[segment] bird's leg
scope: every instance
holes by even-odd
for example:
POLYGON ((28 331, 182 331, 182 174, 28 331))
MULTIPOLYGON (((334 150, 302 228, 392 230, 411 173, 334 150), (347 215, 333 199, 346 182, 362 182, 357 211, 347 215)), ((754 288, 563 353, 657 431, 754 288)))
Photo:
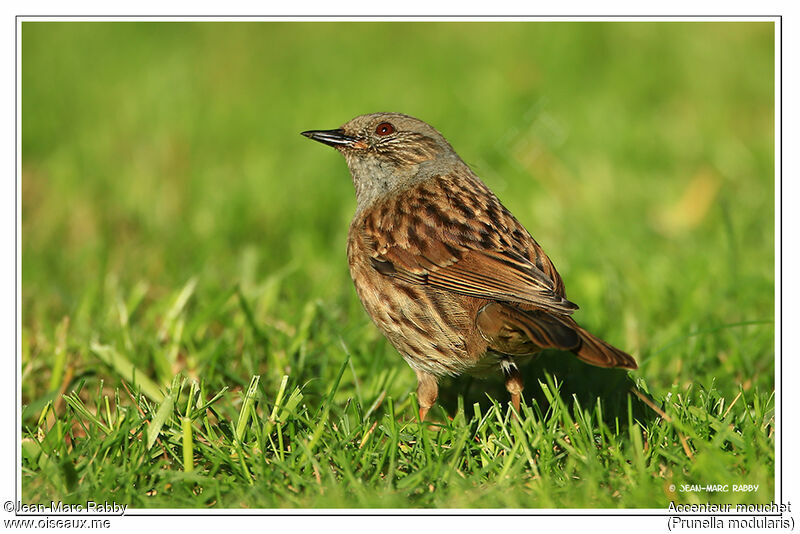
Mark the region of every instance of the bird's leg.
POLYGON ((513 362, 508 362, 507 360, 503 362, 502 367, 505 378, 505 387, 510 394, 512 404, 515 410, 515 414, 521 414, 520 409, 521 394, 524 388, 523 380, 518 368, 513 362))
POLYGON ((426 415, 430 408, 435 402, 438 396, 438 386, 436 377, 429 373, 419 370, 416 371, 418 381, 417 394, 419 406, 419 416, 420 422, 424 421, 426 415))

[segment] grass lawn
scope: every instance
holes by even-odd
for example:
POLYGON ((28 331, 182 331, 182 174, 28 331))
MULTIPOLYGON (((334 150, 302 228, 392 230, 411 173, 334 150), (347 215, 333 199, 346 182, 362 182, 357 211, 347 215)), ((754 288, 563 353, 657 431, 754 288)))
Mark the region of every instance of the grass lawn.
POLYGON ((112 501, 138 508, 407 507, 466 508, 658 508, 674 502, 764 503, 774 497, 774 60, 772 23, 370 23, 26 23, 22 27, 22 327, 21 350, 22 499, 26 503, 112 501), (635 373, 589 367, 567 353, 547 352, 523 368, 526 386, 522 419, 512 419, 501 379, 447 379, 428 423, 416 422, 415 375, 369 320, 358 301, 347 270, 344 241, 356 200, 343 159, 333 151, 298 135, 303 130, 336 127, 353 116, 374 111, 403 111, 435 125, 548 252, 562 275, 581 324, 634 355, 641 366, 635 373), (689 491, 686 485, 758 485, 756 491, 689 491))

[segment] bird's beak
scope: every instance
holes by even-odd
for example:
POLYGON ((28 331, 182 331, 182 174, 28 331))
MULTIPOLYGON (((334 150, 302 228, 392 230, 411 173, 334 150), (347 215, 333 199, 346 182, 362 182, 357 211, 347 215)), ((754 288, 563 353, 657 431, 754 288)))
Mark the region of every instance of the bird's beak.
POLYGON ((358 140, 356 138, 346 135, 343 129, 335 129, 333 130, 315 130, 305 131, 301 133, 302 135, 327 145, 336 147, 351 146, 358 140))

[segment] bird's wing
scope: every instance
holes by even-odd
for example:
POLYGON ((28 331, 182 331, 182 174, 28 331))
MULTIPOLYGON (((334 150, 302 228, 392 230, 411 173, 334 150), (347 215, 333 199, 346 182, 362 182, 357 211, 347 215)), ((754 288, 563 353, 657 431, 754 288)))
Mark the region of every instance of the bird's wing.
POLYGON ((372 266, 382 274, 412 283, 428 285, 468 296, 530 305, 559 314, 570 314, 578 307, 564 297, 563 284, 551 262, 538 245, 488 189, 477 191, 464 190, 465 185, 446 181, 433 184, 424 184, 407 191, 376 207, 363 217, 359 230, 372 252, 372 266))
POLYGON ((476 324, 482 335, 489 343, 489 349, 503 354, 516 355, 532 354, 546 348, 555 348, 561 350, 574 350, 580 346, 581 339, 571 318, 552 314, 541 310, 524 310, 512 304, 492 302, 480 308, 476 318, 476 324))
POLYGON ((411 283, 428 285, 461 294, 486 299, 527 304, 556 313, 569 314, 577 308, 575 304, 557 294, 552 280, 527 260, 516 254, 475 250, 449 250, 444 245, 427 247, 417 252, 397 243, 386 248, 384 253, 373 256, 372 265, 382 273, 411 283), (446 250, 448 255, 440 254, 446 250))

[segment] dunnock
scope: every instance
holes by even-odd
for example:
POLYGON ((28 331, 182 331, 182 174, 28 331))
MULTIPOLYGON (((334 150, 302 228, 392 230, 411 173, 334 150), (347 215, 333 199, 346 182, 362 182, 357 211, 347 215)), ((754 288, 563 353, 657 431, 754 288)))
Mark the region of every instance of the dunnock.
POLYGON ((356 190, 357 208, 350 226, 347 249, 350 272, 360 299, 369 316, 417 374, 419 417, 422 421, 438 396, 438 379, 444 375, 481 374, 501 369, 515 409, 518 413, 523 385, 517 364, 524 357, 551 348, 573 352, 580 360, 596 366, 636 369, 636 360, 580 327, 570 315, 579 307, 567 299, 562 279, 540 246, 457 154, 439 132, 421 120, 399 113, 379 113, 358 116, 337 129, 305 131, 302 135, 336 148, 345 157, 356 190))

